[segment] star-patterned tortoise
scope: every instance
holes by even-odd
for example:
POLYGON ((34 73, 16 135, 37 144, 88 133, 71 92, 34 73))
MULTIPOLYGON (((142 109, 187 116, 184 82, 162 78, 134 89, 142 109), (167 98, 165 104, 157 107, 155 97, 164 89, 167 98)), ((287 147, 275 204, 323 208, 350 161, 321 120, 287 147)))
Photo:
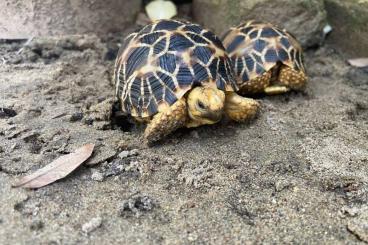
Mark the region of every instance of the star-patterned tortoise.
POLYGON ((224 114, 236 121, 244 121, 253 117, 259 108, 259 104, 255 100, 242 97, 236 94, 238 90, 229 59, 219 38, 209 31, 196 24, 174 20, 160 20, 143 27, 140 31, 130 34, 125 40, 119 51, 116 61, 114 73, 116 90, 116 95, 120 103, 122 112, 133 117, 138 121, 148 123, 144 135, 145 143, 151 143, 160 139, 180 127, 195 127, 206 124, 212 124, 218 122, 224 114))
POLYGON ((237 83, 240 88, 240 94, 252 94, 256 93, 277 94, 284 93, 293 90, 301 90, 304 88, 307 78, 303 62, 302 48, 296 39, 289 33, 285 30, 282 30, 269 23, 260 23, 253 21, 249 21, 231 29, 223 36, 223 43, 231 60, 237 81, 237 83))

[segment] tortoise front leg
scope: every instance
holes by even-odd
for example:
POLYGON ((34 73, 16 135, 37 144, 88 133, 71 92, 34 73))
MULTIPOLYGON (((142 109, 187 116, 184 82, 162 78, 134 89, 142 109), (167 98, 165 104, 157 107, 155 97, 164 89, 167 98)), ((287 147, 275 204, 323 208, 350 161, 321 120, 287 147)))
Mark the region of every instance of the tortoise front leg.
POLYGON ((226 92, 225 105, 225 112, 228 116, 230 118, 235 121, 242 122, 250 119, 254 117, 258 111, 260 105, 256 100, 243 97, 234 92, 226 92))
POLYGON ((184 97, 176 102, 166 110, 162 112, 157 113, 149 123, 146 128, 144 134, 144 139, 145 143, 150 144, 161 139, 172 132, 179 128, 183 127, 186 123, 188 119, 187 105, 184 97))

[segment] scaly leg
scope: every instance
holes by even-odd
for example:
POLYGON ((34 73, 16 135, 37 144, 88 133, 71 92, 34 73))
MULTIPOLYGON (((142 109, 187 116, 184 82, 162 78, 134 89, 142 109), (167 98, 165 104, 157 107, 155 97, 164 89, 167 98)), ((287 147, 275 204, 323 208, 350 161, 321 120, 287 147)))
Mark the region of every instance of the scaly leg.
POLYGON ((187 106, 186 102, 184 97, 176 102, 166 110, 162 112, 157 113, 149 123, 144 133, 144 139, 147 144, 150 144, 161 139, 172 132, 181 127, 185 126, 187 119, 188 121, 187 106))
POLYGON ((239 93, 244 95, 258 93, 263 93, 266 87, 268 87, 270 84, 272 75, 272 71, 270 70, 262 75, 252 79, 251 80, 246 82, 242 85, 240 90, 239 93))
POLYGON ((301 90, 305 85, 307 78, 304 72, 300 71, 296 71, 296 70, 285 65, 281 65, 278 81, 280 85, 283 85, 291 89, 296 90, 301 90))
POLYGON ((258 111, 260 104, 255 100, 247 98, 240 96, 234 92, 226 92, 225 105, 225 111, 229 118, 236 121, 241 122, 245 121, 254 117, 258 111))
POLYGON ((268 95, 273 95, 285 93, 290 91, 290 88, 286 86, 278 85, 274 85, 270 86, 266 88, 265 88, 264 92, 268 95))

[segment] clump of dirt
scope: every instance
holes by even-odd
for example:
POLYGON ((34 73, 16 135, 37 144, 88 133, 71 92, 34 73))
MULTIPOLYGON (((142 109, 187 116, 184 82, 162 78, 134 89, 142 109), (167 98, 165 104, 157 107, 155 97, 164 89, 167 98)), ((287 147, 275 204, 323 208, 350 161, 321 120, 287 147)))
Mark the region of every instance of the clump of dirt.
POLYGON ((92 36, 77 36, 35 39, 30 42, 0 42, 0 53, 5 63, 0 67, 1 107, 6 108, 0 118, 0 244, 21 243, 122 243, 135 244, 166 243, 210 243, 214 244, 255 242, 274 243, 278 242, 293 243, 353 243, 366 239, 368 188, 368 123, 367 70, 349 67, 343 58, 328 46, 306 52, 306 59, 309 81, 305 92, 258 98, 262 105, 262 112, 257 119, 247 125, 226 122, 194 129, 180 129, 152 148, 146 148, 141 141, 142 125, 127 124, 123 116, 116 120, 116 110, 110 111, 114 103, 114 85, 112 79, 114 60, 121 37, 112 35, 103 39, 92 36), (11 188, 11 184, 21 175, 42 167, 60 155, 71 152, 85 143, 96 143, 96 149, 91 159, 68 178, 46 187, 33 191, 11 188), (99 221, 89 229, 86 224, 97 217, 99 221), (82 227, 89 231, 81 233, 82 227))

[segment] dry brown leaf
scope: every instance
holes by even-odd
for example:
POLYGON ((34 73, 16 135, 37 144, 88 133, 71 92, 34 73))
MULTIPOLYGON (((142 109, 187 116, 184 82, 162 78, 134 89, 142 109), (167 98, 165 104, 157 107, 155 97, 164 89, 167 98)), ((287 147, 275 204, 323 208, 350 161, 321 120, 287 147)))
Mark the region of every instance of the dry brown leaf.
POLYGON ((63 178, 69 174, 73 171, 91 156, 94 148, 94 144, 87 144, 77 149, 74 153, 68 154, 60 157, 55 160, 49 164, 33 173, 27 176, 22 177, 13 187, 34 188, 39 188, 54 182, 59 179, 63 178))
POLYGON ((359 68, 368 67, 368 58, 358 58, 354 59, 349 59, 348 62, 351 66, 357 67, 359 68))

